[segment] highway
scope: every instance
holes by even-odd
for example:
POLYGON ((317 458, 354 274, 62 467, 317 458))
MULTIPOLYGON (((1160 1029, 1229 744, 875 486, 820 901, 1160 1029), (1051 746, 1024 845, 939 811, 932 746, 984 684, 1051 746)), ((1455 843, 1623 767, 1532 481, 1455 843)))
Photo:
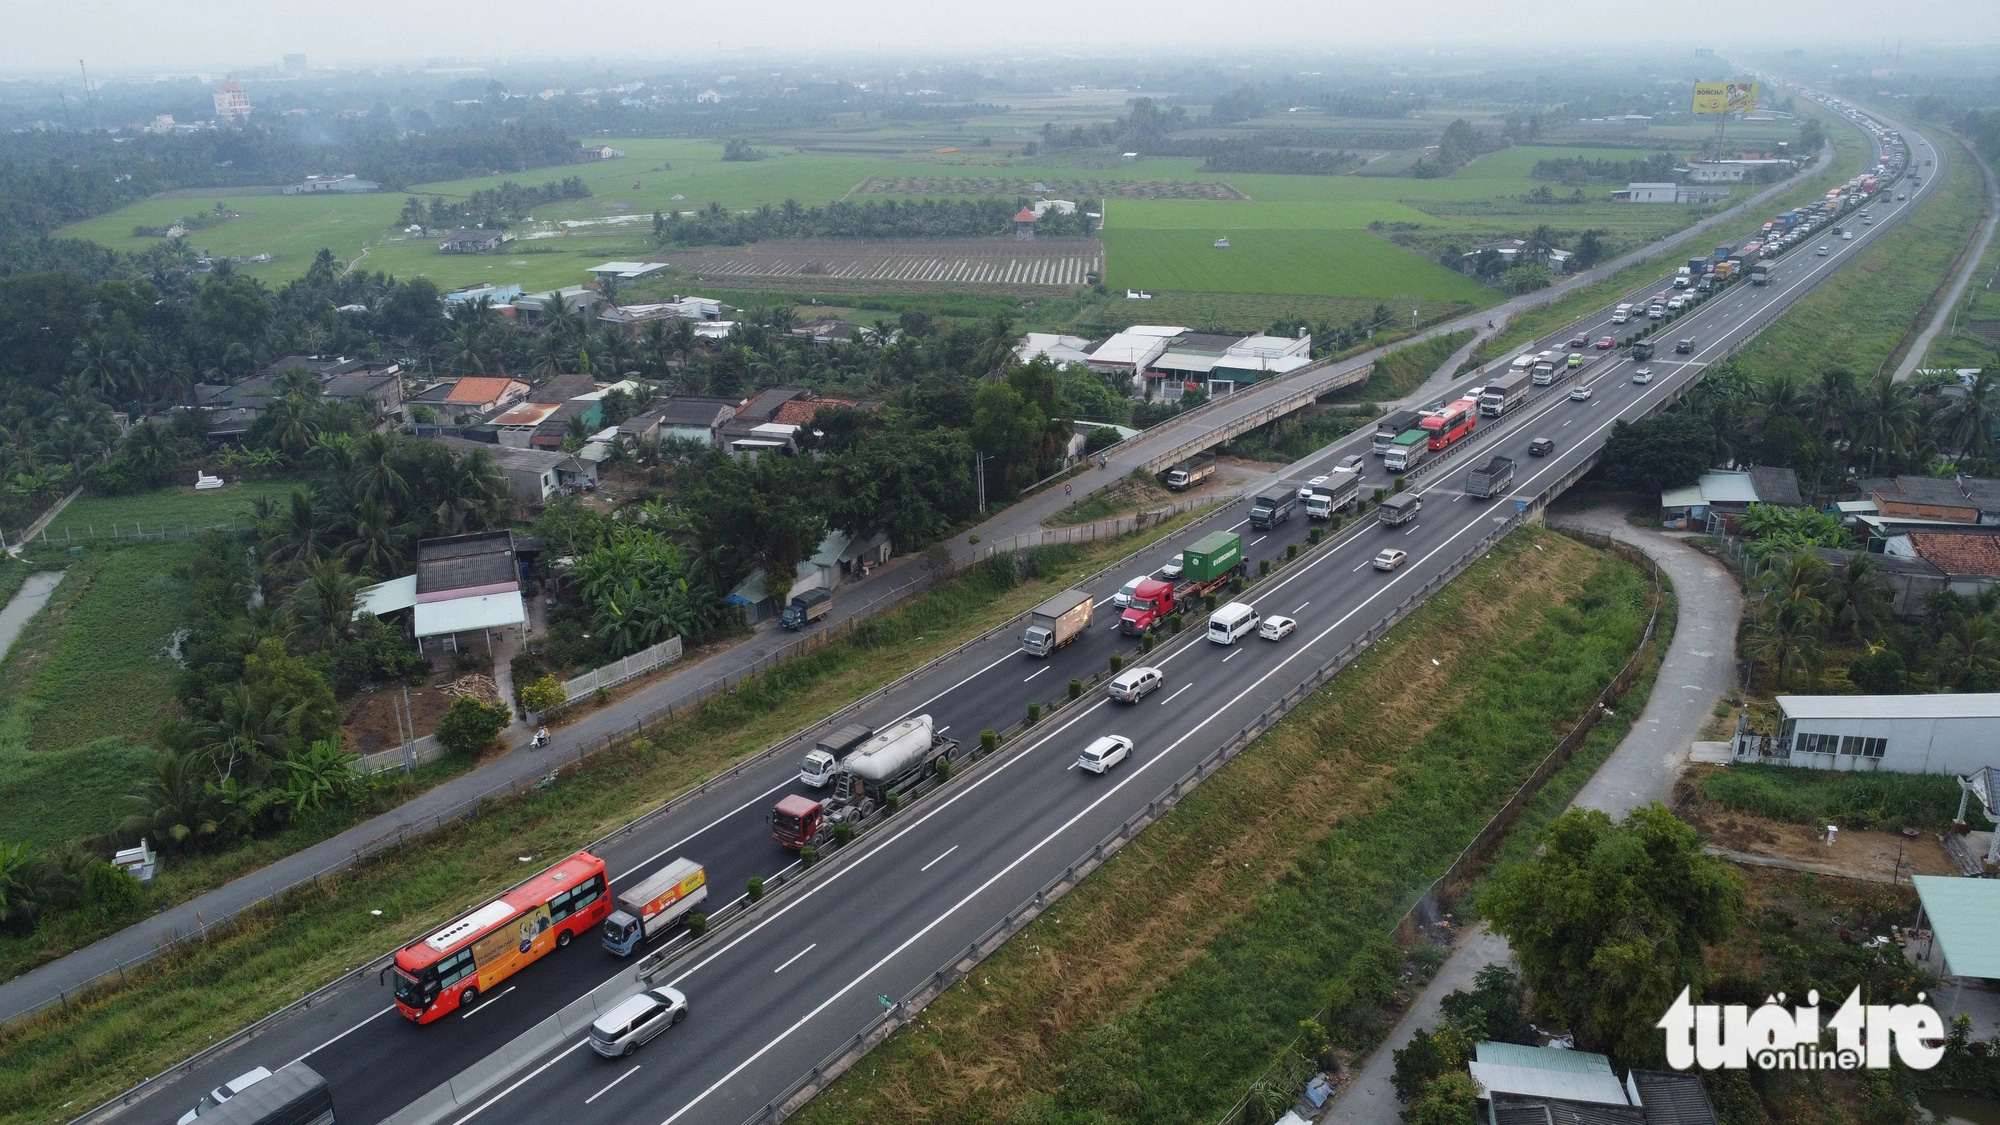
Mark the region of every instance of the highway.
MULTIPOLYGON (((1634 384, 1630 359, 1588 350, 1594 361, 1502 419, 1482 419, 1473 435, 1411 480, 1424 505, 1413 524, 1385 529, 1372 518, 1245 595, 1263 613, 1296 617, 1298 632, 1279 643, 1248 638, 1225 648, 1197 638, 1153 654, 1167 686, 1134 706, 1091 697, 1030 730, 989 761, 859 839, 839 864, 714 939, 659 979, 689 994, 692 1016, 625 1062, 605 1062, 577 1040, 558 1044, 489 1094, 442 1119, 453 1124, 545 1120, 739 1125, 882 1011, 877 996, 902 997, 1291 688, 1512 515, 1515 499, 1532 498, 1595 455, 1615 421, 1649 414, 1885 230, 1942 177, 1944 153, 1905 131, 1924 184, 1899 203, 1900 181, 1878 195, 1853 241, 1821 238, 1781 256, 1771 285, 1736 284, 1660 331, 1649 384, 1634 384), (1518 463, 1511 497, 1479 502, 1461 491, 1467 468, 1497 453, 1518 463), (1070 768, 1083 744, 1110 732, 1134 739, 1135 756, 1102 778, 1070 768), (1400 571, 1379 573, 1369 563, 1387 545, 1410 552, 1400 571), (1528 442, 1545 436, 1557 444, 1549 457, 1529 458, 1528 442), (1673 339, 1694 338, 1692 355, 1671 355, 1673 339), (1588 401, 1572 401, 1572 384, 1590 389, 1588 401)), ((120 1120, 170 1123, 207 1088, 251 1068, 304 1059, 331 1081, 342 1122, 379 1122, 600 984, 632 976, 636 962, 607 955, 590 936, 515 975, 469 1010, 419 1028, 392 1012, 388 985, 373 977, 341 987, 118 1114, 120 1120)), ((1042 661, 1018 654, 1012 634, 977 644, 872 702, 857 718, 876 726, 922 712, 963 743, 1020 721, 1029 703, 1063 699, 1069 679, 1102 670, 1112 652, 1138 656, 1107 603, 1084 638, 1042 661)), ((784 872, 797 858, 771 841, 764 815, 783 794, 804 791, 792 760, 770 760, 681 803, 600 847, 618 887, 683 855, 708 865, 712 910, 743 894, 748 878, 784 872)), ((1151 572, 1189 541, 1219 527, 1242 531, 1251 569, 1307 538, 1304 512, 1268 533, 1248 529, 1240 502, 1088 587, 1103 605, 1126 580, 1151 572)), ((1611 325, 1609 308, 1529 346, 1531 351, 1633 330, 1611 325)), ((1318 475, 1343 456, 1368 451, 1372 429, 1338 441, 1285 475, 1318 475)), ((1378 458, 1367 458, 1363 489, 1389 485, 1378 458)), ((560 857, 538 854, 522 865, 524 875, 560 857)), ((1662 279, 1635 289, 1635 297, 1670 287, 1662 279)))

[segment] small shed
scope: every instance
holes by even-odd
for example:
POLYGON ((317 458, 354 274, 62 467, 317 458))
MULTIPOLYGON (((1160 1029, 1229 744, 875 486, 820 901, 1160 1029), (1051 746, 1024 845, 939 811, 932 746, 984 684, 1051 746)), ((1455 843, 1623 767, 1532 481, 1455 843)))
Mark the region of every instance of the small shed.
POLYGON ((1014 235, 1017 240, 1026 241, 1032 241, 1035 236, 1036 212, 1030 208, 1023 207, 1013 219, 1014 235))

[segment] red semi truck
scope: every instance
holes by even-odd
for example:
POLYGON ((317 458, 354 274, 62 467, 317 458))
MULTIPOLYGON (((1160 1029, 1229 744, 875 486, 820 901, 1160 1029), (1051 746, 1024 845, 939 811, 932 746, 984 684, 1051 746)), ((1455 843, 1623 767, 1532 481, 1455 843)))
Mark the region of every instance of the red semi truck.
POLYGON ((1173 613, 1190 609, 1206 595, 1218 591, 1232 578, 1246 571, 1240 534, 1215 531, 1184 550, 1182 575, 1173 580, 1150 579, 1139 584, 1120 620, 1121 633, 1138 636, 1156 629, 1173 613))

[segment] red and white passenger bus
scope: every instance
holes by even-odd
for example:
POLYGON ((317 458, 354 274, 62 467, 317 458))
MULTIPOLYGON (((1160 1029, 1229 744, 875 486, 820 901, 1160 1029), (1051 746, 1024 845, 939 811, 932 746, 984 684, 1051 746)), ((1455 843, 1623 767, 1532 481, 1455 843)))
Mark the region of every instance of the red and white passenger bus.
POLYGON ((1475 400, 1467 398, 1458 400, 1424 418, 1420 424, 1429 436, 1429 448, 1434 451, 1443 450, 1470 434, 1476 425, 1478 414, 1478 407, 1475 400))
POLYGON ((576 936, 593 930, 612 910, 604 860, 582 850, 501 897, 458 918, 436 932, 401 949, 396 956, 394 998, 399 1013, 418 1023, 428 1023, 472 1002, 479 995, 555 948, 568 946, 576 936))

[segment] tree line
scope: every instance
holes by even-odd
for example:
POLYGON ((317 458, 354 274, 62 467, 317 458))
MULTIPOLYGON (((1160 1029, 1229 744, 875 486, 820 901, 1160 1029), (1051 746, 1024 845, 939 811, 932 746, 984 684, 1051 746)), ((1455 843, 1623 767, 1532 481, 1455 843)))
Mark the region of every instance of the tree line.
MULTIPOLYGON (((655 213, 654 238, 661 245, 741 245, 774 238, 886 238, 995 237, 1013 233, 1015 216, 1029 201, 986 198, 863 201, 840 200, 809 207, 790 199, 777 206, 766 204, 748 213, 733 213, 716 201, 692 215, 675 212, 655 213)), ((1035 224, 1039 236, 1091 236, 1096 224, 1085 212, 1100 210, 1096 201, 1084 200, 1073 215, 1050 209, 1035 224)))
POLYGON ((570 176, 558 181, 549 181, 538 187, 527 187, 508 180, 493 188, 476 190, 461 201, 448 202, 441 196, 432 195, 427 204, 415 196, 408 196, 397 221, 399 226, 474 226, 492 229, 506 229, 536 207, 553 202, 589 198, 593 193, 580 177, 570 176))
POLYGON ((1595 184, 1613 184, 1622 185, 1633 182, 1660 182, 1673 180, 1673 167, 1679 162, 1674 154, 1663 152, 1632 160, 1593 159, 1582 157, 1562 157, 1537 161, 1530 173, 1532 178, 1553 181, 1568 185, 1595 184))

